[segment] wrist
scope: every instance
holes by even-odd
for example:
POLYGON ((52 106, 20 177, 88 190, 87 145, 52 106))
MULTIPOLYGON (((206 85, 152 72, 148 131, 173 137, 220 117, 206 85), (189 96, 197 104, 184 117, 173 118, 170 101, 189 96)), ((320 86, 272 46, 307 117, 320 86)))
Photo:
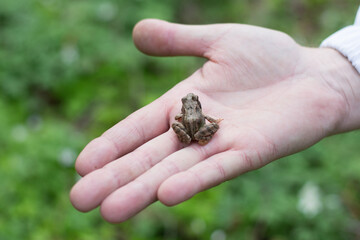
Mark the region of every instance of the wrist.
POLYGON ((334 120, 333 129, 330 130, 329 135, 354 130, 360 128, 360 75, 348 59, 347 59, 340 53, 336 50, 329 48, 317 48, 315 49, 307 49, 309 54, 308 64, 306 72, 312 77, 320 81, 328 90, 330 94, 335 95, 325 105, 331 109, 330 114, 332 114, 330 118, 334 120))
MULTIPOLYGON (((338 31, 327 38, 321 43, 320 47, 330 48, 335 49, 348 59, 357 70, 360 74, 360 40, 359 42, 360 36, 360 22, 358 25, 354 25, 348 26, 338 31)), ((359 19, 360 17, 360 10, 359 12, 359 19)))

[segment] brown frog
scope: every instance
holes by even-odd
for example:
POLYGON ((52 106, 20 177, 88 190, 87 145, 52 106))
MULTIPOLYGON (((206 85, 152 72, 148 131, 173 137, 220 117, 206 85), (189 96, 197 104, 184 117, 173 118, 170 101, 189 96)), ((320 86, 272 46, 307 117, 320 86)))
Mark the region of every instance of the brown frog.
POLYGON ((222 119, 218 120, 203 114, 201 104, 197 95, 190 93, 181 99, 182 103, 181 113, 175 116, 175 120, 179 122, 173 122, 172 127, 181 142, 188 144, 193 140, 197 141, 201 145, 206 145, 219 128, 218 124, 222 119), (211 123, 206 124, 205 119, 211 123))

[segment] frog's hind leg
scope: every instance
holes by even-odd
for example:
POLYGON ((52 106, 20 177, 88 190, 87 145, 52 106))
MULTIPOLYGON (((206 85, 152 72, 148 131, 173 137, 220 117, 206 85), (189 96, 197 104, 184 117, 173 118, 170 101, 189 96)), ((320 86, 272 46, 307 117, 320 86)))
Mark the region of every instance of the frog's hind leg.
POLYGON ((195 140, 201 145, 204 145, 208 143, 212 137, 216 132, 219 128, 219 125, 216 123, 210 123, 201 127, 198 132, 194 135, 195 140))
POLYGON ((172 127, 174 131, 178 137, 179 140, 183 143, 189 144, 191 141, 191 137, 188 135, 184 126, 182 123, 181 123, 176 122, 172 124, 172 127))

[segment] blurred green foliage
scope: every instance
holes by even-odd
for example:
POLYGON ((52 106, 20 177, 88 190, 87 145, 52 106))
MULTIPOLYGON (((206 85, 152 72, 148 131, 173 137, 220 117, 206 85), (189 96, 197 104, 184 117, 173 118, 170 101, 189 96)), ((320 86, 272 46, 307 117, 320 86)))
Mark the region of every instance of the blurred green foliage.
POLYGON ((199 194, 191 200, 170 209, 156 203, 134 218, 122 224, 112 225, 103 221, 97 211, 85 214, 77 212, 71 205, 68 198, 70 188, 78 178, 73 166, 76 157, 86 143, 137 109, 155 99, 201 66, 204 60, 187 57, 162 59, 144 56, 132 45, 131 32, 135 23, 144 18, 158 18, 181 23, 198 24, 229 22, 252 24, 284 31, 300 43, 309 46, 318 46, 321 40, 338 29, 352 23, 359 1, 326 0, 228 0, 224 1, 206 0, 132 0, 105 1, 57 0, 2 0, 0 4, 0 240, 25 239, 191 239, 274 239, 360 239, 360 216, 360 153, 358 149, 360 133, 353 133, 332 137, 303 152, 271 164, 261 169, 244 175, 209 191, 199 194))

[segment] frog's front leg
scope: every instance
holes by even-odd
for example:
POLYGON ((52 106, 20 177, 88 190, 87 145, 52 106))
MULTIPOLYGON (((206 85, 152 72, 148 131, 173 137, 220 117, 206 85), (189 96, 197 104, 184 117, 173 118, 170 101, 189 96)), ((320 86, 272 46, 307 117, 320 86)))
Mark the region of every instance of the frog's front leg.
POLYGON ((180 113, 175 116, 175 120, 180 121, 178 122, 182 122, 183 115, 184 114, 180 113))
POLYGON ((191 137, 188 135, 184 126, 182 123, 178 123, 176 122, 172 124, 172 127, 174 131, 178 137, 179 140, 184 143, 189 144, 191 141, 191 137))
POLYGON ((204 145, 208 143, 212 137, 216 132, 219 128, 219 125, 215 122, 211 122, 213 123, 206 124, 200 128, 198 132, 194 135, 195 140, 201 145, 204 145))
POLYGON ((207 115, 204 115, 205 119, 209 121, 211 123, 215 123, 219 124, 223 119, 216 119, 211 117, 207 115))

